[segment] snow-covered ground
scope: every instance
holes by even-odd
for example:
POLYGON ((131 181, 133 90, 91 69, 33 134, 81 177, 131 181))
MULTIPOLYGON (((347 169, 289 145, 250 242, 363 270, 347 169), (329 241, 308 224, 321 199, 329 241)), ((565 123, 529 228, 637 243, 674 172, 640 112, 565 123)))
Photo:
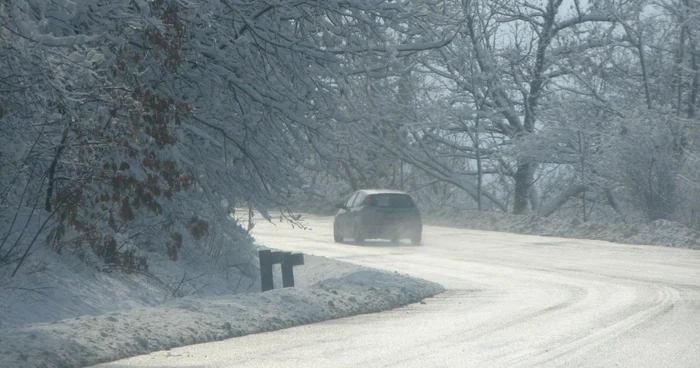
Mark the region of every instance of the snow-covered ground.
POLYGON ((253 233, 263 244, 274 244, 281 249, 328 257, 382 270, 403 272, 443 284, 447 291, 422 303, 391 311, 296 327, 277 332, 256 334, 214 343, 188 346, 122 360, 100 366, 105 368, 150 367, 214 368, 323 367, 618 367, 698 367, 700 332, 700 251, 656 246, 618 244, 602 241, 535 236, 431 226, 425 226, 423 246, 413 246, 407 240, 398 245, 387 241, 369 241, 362 246, 332 243, 332 217, 304 215, 305 223, 310 230, 301 231, 285 226, 258 223, 253 233))
MULTIPOLYGON (((256 258, 252 256, 236 265, 224 261, 215 266, 207 256, 190 253, 185 261, 171 261, 159 254, 149 255, 150 275, 98 271, 71 253, 60 255, 38 246, 18 277, 10 278, 0 272, 0 367, 65 366, 83 366, 177 346, 209 341, 352 315, 389 309, 415 302, 440 292, 442 287, 433 283, 401 275, 381 272, 324 258, 306 256, 306 265, 295 268, 296 288, 261 293, 256 258)), ((664 245, 700 249, 700 233, 669 221, 657 221, 647 225, 570 221, 524 216, 489 214, 475 212, 451 216, 426 216, 426 222, 440 225, 528 234, 605 240, 628 243, 664 245)), ((281 284, 278 269, 275 284, 281 284)))
MULTIPOLYGON (((36 272, 37 281, 27 277, 19 278, 36 290, 19 293, 17 289, 0 295, 4 328, 0 329, 0 367, 74 367, 85 366, 174 347, 217 340, 365 313, 377 312, 410 304, 441 292, 443 288, 438 284, 402 275, 373 270, 307 254, 304 266, 295 267, 296 289, 278 289, 263 293, 257 292, 260 282, 238 274, 226 281, 207 275, 208 296, 196 295, 175 299, 164 293, 162 285, 144 276, 96 273, 67 255, 43 265, 44 269, 36 272), (211 296, 213 288, 222 293, 228 288, 227 295, 211 296), (58 320, 67 316, 78 317, 58 320), (40 320, 44 322, 26 324, 40 320)), ((280 285, 278 268, 275 284, 280 285)), ((180 272, 189 268, 181 267, 180 272)))
POLYGON ((683 248, 700 249, 700 231, 692 229, 675 222, 664 220, 658 220, 647 224, 627 223, 620 221, 592 221, 584 222, 577 218, 569 219, 543 218, 545 217, 471 211, 460 211, 460 214, 443 214, 426 216, 426 222, 437 225, 492 231, 506 232, 531 235, 551 236, 582 239, 599 240, 629 244, 669 246, 683 248))
POLYGON ((243 273, 238 270, 214 265, 201 256, 172 262, 162 254, 149 254, 149 274, 125 274, 120 271, 99 271, 94 264, 87 263, 72 254, 59 254, 44 247, 36 247, 26 263, 15 277, 9 277, 7 267, 0 272, 0 329, 17 327, 32 323, 48 322, 85 315, 97 315, 112 311, 159 305, 180 295, 207 296, 223 295, 259 289, 259 282, 250 276, 258 270, 243 273))

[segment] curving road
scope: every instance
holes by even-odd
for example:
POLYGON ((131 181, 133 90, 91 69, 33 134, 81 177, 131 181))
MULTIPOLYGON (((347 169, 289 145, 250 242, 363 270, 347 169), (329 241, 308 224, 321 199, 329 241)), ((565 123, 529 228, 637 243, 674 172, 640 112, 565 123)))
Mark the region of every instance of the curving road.
MULTIPOLYGON (((276 248, 335 258, 352 263, 404 273, 442 283, 448 291, 426 302, 387 312, 360 316, 177 349, 129 360, 129 366, 172 367, 560 367, 700 367, 700 251, 648 246, 624 245, 593 241, 530 236, 426 226, 423 246, 393 245, 383 242, 371 242, 363 246, 332 243, 331 218, 308 216, 305 223, 313 230, 298 230, 284 224, 257 223, 253 234, 260 243, 276 248)), ((113 367, 127 366, 115 362, 113 367)))

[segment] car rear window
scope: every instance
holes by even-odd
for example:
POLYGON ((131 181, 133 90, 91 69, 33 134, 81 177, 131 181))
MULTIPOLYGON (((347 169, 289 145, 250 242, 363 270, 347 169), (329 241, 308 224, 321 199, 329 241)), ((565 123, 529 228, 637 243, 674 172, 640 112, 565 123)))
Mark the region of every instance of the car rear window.
POLYGON ((415 206, 413 201, 411 197, 407 195, 403 194, 372 194, 372 204, 377 207, 396 208, 410 208, 415 206))

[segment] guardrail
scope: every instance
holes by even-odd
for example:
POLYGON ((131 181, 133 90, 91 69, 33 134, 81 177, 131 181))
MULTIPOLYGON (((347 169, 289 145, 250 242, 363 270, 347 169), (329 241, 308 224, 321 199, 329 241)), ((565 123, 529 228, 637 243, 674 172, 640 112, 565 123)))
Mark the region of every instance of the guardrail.
POLYGON ((259 254, 261 285, 262 292, 274 289, 273 272, 273 264, 281 264, 283 287, 295 287, 293 272, 293 266, 304 265, 304 259, 303 254, 299 253, 265 250, 260 250, 259 254))

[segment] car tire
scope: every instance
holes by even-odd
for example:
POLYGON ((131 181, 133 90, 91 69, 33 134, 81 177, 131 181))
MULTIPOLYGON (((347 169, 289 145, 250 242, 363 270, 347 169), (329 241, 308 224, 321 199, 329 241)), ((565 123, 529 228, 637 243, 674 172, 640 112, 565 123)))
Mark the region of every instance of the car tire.
POLYGON ((413 235, 410 240, 413 245, 421 245, 421 234, 419 233, 420 234, 413 235))
POLYGON ((333 233, 333 237, 335 242, 337 243, 341 243, 344 239, 344 238, 339 232, 336 226, 334 224, 333 233))
POLYGON ((354 226, 353 232, 355 241, 356 244, 360 245, 364 244, 365 240, 365 236, 360 225, 356 222, 354 226))
POLYGON ((343 235, 338 228, 338 223, 335 221, 333 221, 333 241, 335 241, 337 243, 341 243, 343 240, 343 235))

